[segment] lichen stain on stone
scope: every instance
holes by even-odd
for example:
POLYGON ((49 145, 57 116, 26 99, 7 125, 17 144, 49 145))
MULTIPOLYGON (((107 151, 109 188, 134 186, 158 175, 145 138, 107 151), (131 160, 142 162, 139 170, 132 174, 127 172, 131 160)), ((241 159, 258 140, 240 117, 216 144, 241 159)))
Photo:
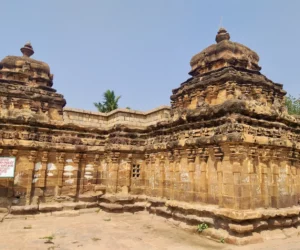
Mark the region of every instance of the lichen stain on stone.
POLYGON ((58 169, 57 168, 55 164, 53 163, 48 163, 47 166, 47 170, 50 171, 58 169))
POLYGON ((64 181, 66 182, 65 183, 69 184, 73 184, 74 183, 74 179, 68 179, 64 181))
POLYGON ((189 180, 189 174, 187 173, 181 173, 180 177, 182 182, 188 182, 189 180))
POLYGON ((35 171, 37 171, 41 169, 42 167, 42 163, 41 162, 37 162, 35 165, 35 171))
POLYGON ((64 167, 64 171, 74 171, 76 168, 71 165, 67 165, 64 167))

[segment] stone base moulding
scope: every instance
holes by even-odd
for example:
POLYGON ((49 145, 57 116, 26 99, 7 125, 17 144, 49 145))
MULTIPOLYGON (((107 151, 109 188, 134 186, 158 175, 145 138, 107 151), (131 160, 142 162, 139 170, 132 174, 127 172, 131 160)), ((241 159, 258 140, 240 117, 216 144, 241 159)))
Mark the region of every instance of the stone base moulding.
POLYGON ((152 214, 166 218, 166 222, 192 232, 197 232, 197 225, 204 223, 209 227, 198 234, 202 236, 210 238, 218 241, 222 240, 227 243, 238 245, 252 244, 278 238, 282 239, 300 234, 300 207, 285 208, 279 209, 265 209, 247 210, 241 211, 232 209, 220 208, 218 206, 202 204, 195 204, 150 197, 143 195, 119 195, 107 194, 102 196, 95 202, 76 202, 48 203, 36 205, 18 206, 12 206, 10 211, 3 209, 2 213, 11 213, 6 219, 10 219, 17 215, 33 215, 41 213, 49 213, 55 216, 76 216, 84 212, 98 212, 101 210, 108 212, 120 213, 127 212, 133 213, 143 211, 147 211, 152 214))

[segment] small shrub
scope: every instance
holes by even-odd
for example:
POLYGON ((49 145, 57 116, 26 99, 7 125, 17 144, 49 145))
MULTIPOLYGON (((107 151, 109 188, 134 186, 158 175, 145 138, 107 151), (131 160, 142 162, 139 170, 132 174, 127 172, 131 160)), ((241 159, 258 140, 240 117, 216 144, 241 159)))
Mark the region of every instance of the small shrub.
POLYGON ((94 237, 91 239, 94 241, 98 241, 102 239, 95 237, 94 237))
POLYGON ((54 237, 54 235, 49 235, 51 236, 46 236, 39 239, 45 239, 47 240, 43 243, 48 244, 55 244, 53 243, 54 237))
POLYGON ((25 226, 24 229, 32 229, 32 226, 30 224, 29 226, 25 226))
POLYGON ((197 231, 199 232, 203 232, 204 230, 208 228, 208 225, 206 223, 202 223, 198 225, 197 231))
POLYGON ((220 241, 220 243, 225 243, 225 239, 223 238, 221 238, 220 241))

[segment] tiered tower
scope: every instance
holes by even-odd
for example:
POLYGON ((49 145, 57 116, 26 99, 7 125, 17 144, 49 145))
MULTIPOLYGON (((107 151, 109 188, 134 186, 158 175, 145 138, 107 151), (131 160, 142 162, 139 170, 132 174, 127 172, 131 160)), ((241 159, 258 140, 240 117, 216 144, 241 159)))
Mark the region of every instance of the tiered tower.
POLYGON ((31 58, 34 53, 34 51, 30 43, 26 43, 21 49, 23 56, 6 56, 0 63, 0 80, 1 86, 0 90, 1 106, 0 110, 1 116, 36 121, 62 121, 62 110, 66 103, 66 102, 62 95, 56 93, 56 90, 52 88, 53 82, 53 74, 51 74, 48 64, 31 58))

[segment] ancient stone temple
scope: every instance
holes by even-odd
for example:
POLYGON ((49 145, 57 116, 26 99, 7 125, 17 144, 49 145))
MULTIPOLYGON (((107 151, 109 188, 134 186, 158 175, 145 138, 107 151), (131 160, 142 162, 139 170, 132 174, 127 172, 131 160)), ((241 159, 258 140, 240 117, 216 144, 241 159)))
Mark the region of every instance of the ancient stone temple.
POLYGON ((115 212, 144 210, 167 217, 171 222, 183 224, 195 230, 198 224, 205 223, 210 227, 201 234, 236 244, 244 244, 257 242, 274 237, 286 237, 298 232, 300 208, 298 204, 300 196, 299 119, 288 114, 284 105, 286 93, 281 84, 275 83, 260 73, 259 56, 244 45, 231 41, 229 33, 222 27, 217 34, 215 43, 191 58, 191 78, 172 91, 171 107, 163 106, 147 112, 119 109, 106 114, 75 109, 65 108, 66 100, 52 88, 53 77, 47 64, 31 58, 34 52, 31 44, 26 44, 21 50, 24 56, 8 56, 0 62, 0 157, 16 157, 16 166, 14 178, 0 178, 0 205, 13 213, 32 213, 96 207, 115 212))

